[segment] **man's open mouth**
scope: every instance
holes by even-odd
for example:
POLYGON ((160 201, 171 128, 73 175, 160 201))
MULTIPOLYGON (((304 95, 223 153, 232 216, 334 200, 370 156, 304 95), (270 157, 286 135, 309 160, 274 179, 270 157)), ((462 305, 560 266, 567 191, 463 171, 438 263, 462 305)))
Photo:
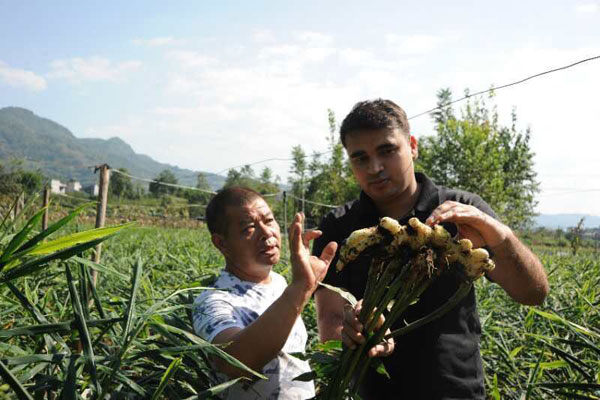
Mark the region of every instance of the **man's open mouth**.
POLYGON ((370 181, 369 180, 369 184, 374 185, 376 185, 384 183, 388 181, 388 178, 381 178, 376 180, 370 181))

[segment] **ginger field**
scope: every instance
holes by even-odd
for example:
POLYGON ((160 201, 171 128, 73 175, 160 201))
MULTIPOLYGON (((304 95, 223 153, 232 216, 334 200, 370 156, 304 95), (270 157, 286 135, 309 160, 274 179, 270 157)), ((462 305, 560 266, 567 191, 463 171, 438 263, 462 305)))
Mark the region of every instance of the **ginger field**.
MULTIPOLYGON (((201 226, 194 229, 177 229, 145 227, 129 228, 103 244, 102 257, 100 264, 90 263, 88 254, 63 261, 54 261, 38 271, 7 281, 0 274, 0 399, 25 398, 43 399, 72 398, 132 399, 137 398, 212 398, 227 385, 216 385, 208 360, 210 356, 228 357, 220 348, 210 345, 194 335, 189 316, 193 298, 208 284, 222 266, 223 259, 212 246, 205 228, 201 226), (90 271, 96 269, 100 275, 97 285, 91 286, 90 271)), ((510 300, 498 286, 481 279, 477 285, 478 302, 482 328, 481 350, 484 361, 487 394, 490 399, 600 399, 600 253, 590 248, 581 248, 576 256, 563 247, 535 246, 549 274, 551 292, 543 306, 534 308, 518 305, 510 300)), ((303 313, 313 348, 317 342, 314 309, 310 304, 303 313)), ((284 261, 276 269, 285 275, 290 273, 284 261)), ((0 244, 5 247, 8 236, 0 244)))

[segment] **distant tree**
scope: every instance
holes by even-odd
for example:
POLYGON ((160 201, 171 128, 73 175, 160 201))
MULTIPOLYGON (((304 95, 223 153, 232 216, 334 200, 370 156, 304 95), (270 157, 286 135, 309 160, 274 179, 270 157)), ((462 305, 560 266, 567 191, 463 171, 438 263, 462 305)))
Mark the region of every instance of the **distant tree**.
MULTIPOLYGON (((330 157, 323 162, 319 161, 320 157, 313 156, 313 160, 309 168, 313 177, 309 190, 310 197, 316 201, 322 203, 336 205, 340 205, 356 197, 360 191, 354 178, 343 147, 341 143, 338 135, 336 135, 337 127, 335 116, 332 110, 328 110, 329 132, 328 140, 330 157)), ((327 209, 321 207, 319 214, 322 215, 327 209)))
POLYGON ((260 174, 258 181, 258 187, 257 191, 262 194, 272 194, 281 192, 278 183, 279 177, 273 177, 272 170, 268 167, 264 167, 260 174))
MULTIPOLYGON (((109 185, 109 190, 111 195, 118 197, 129 198, 133 198, 135 193, 133 184, 130 177, 124 175, 119 173, 112 173, 110 178, 109 185)), ((129 171, 125 168, 119 168, 118 171, 129 174, 129 171)))
POLYGON ((26 194, 32 194, 41 189, 44 179, 44 177, 41 172, 23 169, 22 161, 16 161, 6 164, 0 164, 0 193, 11 196, 18 195, 22 192, 26 194))
POLYGON ((584 219, 583 216, 575 227, 570 228, 567 235, 573 255, 576 255, 581 245, 583 230, 584 232, 584 219))
POLYGON ((210 184, 209 183, 205 174, 201 172, 199 172, 197 176, 196 183, 195 187, 199 189, 206 190, 211 190, 210 184))
POLYGON ((501 126, 498 122, 498 114, 495 107, 490 110, 486 105, 484 100, 469 101, 464 108, 460 118, 456 116, 451 106, 452 95, 449 89, 444 89, 438 92, 438 105, 442 108, 431 114, 436 124, 436 135, 420 138, 417 168, 425 172, 438 184, 473 192, 481 196, 508 225, 517 228, 525 228, 531 224, 536 204, 535 195, 539 190, 533 163, 533 153, 529 145, 530 131, 520 132, 516 130, 517 114, 512 112, 512 123, 510 127, 501 126))
POLYGON ((264 184, 268 184, 272 182, 273 177, 272 170, 268 167, 264 167, 261 173, 259 178, 260 182, 264 184))
POLYGON ((247 165, 238 170, 234 169, 229 170, 224 187, 239 186, 250 188, 262 194, 270 194, 279 192, 278 184, 274 181, 271 169, 266 167, 262 170, 260 176, 256 177, 255 173, 251 166, 247 165))
MULTIPOLYGON (((290 170, 289 182, 292 187, 291 193, 298 198, 303 198, 307 200, 304 205, 304 209, 310 224, 317 225, 320 219, 330 208, 315 203, 331 205, 340 205, 357 197, 359 188, 354 178, 343 147, 337 134, 337 126, 335 116, 332 110, 328 110, 329 131, 327 138, 329 151, 325 154, 313 153, 310 163, 307 162, 306 154, 300 145, 292 147, 292 166, 290 170)), ((299 210, 302 206, 302 201, 295 200, 289 204, 288 208, 290 215, 295 210, 299 210)))
POLYGON ((200 191, 187 189, 182 191, 182 195, 187 199, 190 205, 189 210, 189 216, 194 218, 199 217, 204 215, 204 207, 210 200, 212 196, 211 192, 212 190, 204 173, 198 173, 195 187, 202 190, 200 191))
POLYGON ((178 181, 174 174, 169 170, 164 170, 159 173, 159 175, 153 179, 156 182, 151 182, 149 186, 149 192, 153 195, 158 197, 165 194, 172 194, 176 192, 176 188, 160 184, 160 183, 177 184, 178 181))
POLYGON ((256 179, 255 174, 251 166, 245 164, 239 171, 236 169, 230 169, 225 182, 224 187, 239 186, 251 188, 256 189, 257 180, 256 179))
MULTIPOLYGON (((293 186, 291 191, 294 196, 301 199, 305 197, 306 188, 309 184, 308 179, 308 171, 305 152, 300 145, 292 147, 292 165, 290 169, 290 175, 287 181, 293 186)), ((301 208, 303 203, 299 203, 301 208)))

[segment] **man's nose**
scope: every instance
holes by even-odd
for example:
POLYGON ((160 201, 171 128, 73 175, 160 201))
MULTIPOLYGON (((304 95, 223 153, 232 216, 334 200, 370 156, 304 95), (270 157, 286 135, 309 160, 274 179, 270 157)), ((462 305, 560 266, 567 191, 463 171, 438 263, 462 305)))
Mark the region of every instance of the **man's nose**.
POLYGON ((273 236, 273 234, 272 230, 268 225, 261 222, 259 222, 257 226, 258 226, 260 238, 264 240, 265 240, 273 236))
POLYGON ((383 163, 377 157, 373 157, 369 160, 368 169, 368 173, 373 174, 373 175, 377 174, 383 170, 383 163))

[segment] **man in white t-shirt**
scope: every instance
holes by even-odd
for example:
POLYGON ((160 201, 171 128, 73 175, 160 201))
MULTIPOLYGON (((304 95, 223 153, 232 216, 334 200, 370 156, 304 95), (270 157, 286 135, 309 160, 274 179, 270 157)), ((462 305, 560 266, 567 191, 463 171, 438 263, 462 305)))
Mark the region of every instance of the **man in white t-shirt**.
MULTIPOLYGON (((268 205, 256 191, 239 187, 232 187, 220 191, 210 202, 206 211, 206 219, 212 242, 224 256, 226 265, 213 287, 217 289, 204 291, 195 301, 194 328, 197 333, 208 341, 217 344, 227 344, 226 351, 249 367, 266 375, 269 380, 258 380, 252 383, 239 383, 231 387, 224 396, 229 399, 307 399, 315 395, 313 382, 293 381, 295 377, 309 371, 308 363, 289 354, 304 352, 307 338, 306 330, 300 316, 301 312, 319 283, 324 277, 338 246, 333 241, 325 247, 320 257, 310 255, 309 242, 321 235, 320 231, 303 232, 304 215, 297 213, 289 231, 292 272, 292 281, 288 286, 283 277, 272 271, 272 267, 280 260, 281 236, 279 227, 268 205)), ((220 373, 230 377, 244 376, 244 372, 215 357, 214 363, 220 373)))

